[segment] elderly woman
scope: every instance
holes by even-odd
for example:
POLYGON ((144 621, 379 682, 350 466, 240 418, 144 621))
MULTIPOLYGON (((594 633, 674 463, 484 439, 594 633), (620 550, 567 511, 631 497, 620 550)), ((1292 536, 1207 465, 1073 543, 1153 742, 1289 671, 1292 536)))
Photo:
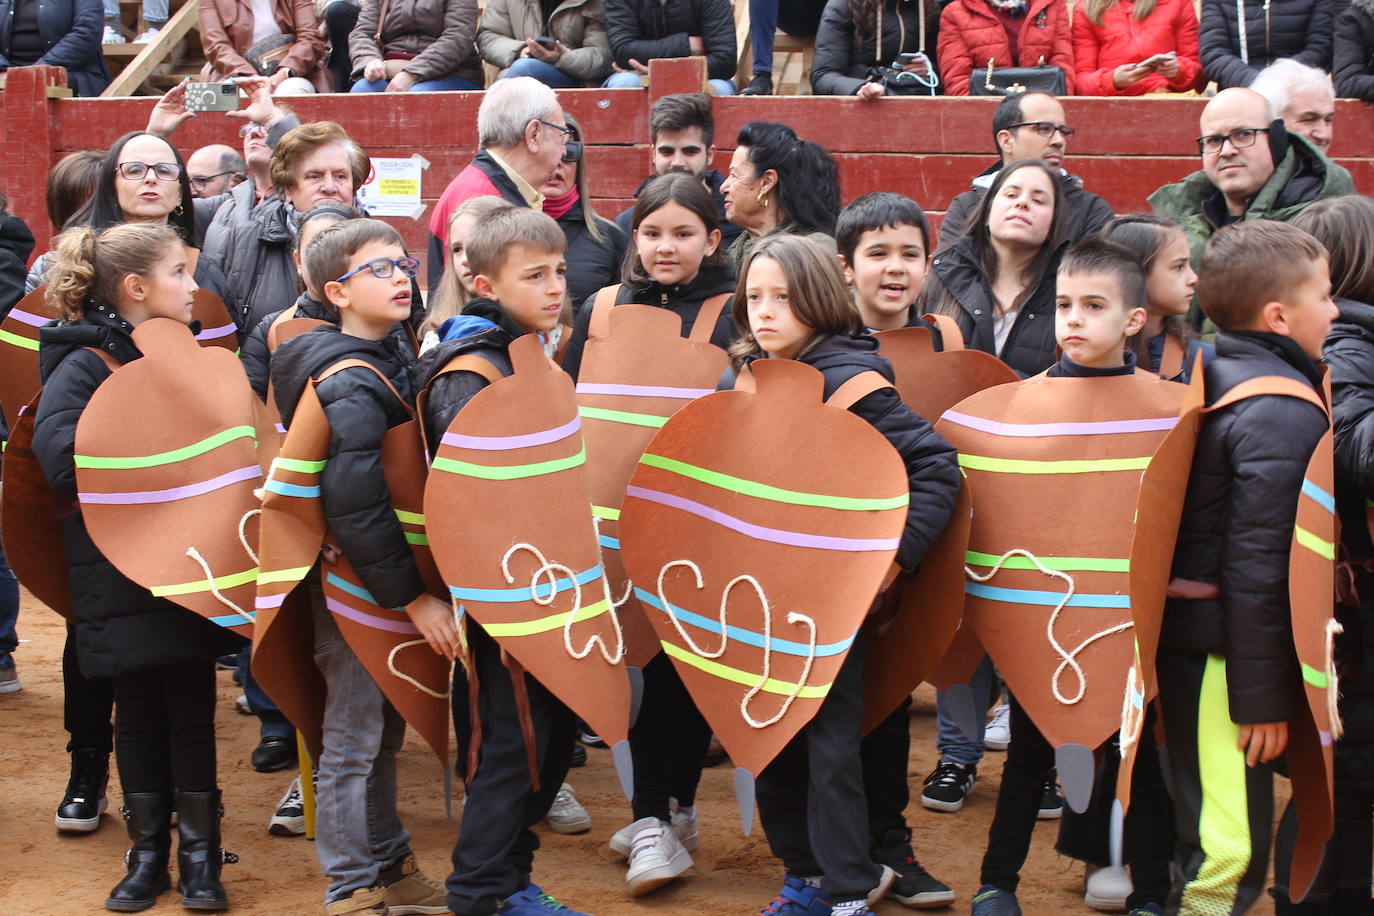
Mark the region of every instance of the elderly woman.
POLYGON ((825 149, 810 141, 802 140, 789 126, 772 122, 749 122, 740 129, 727 177, 721 188, 727 219, 744 230, 729 250, 738 267, 742 263, 755 239, 778 233, 806 235, 833 253, 836 249, 833 234, 841 206, 838 174, 835 161, 825 149))
POLYGON ((331 82, 324 66, 326 50, 312 0, 272 0, 266 4, 249 0, 201 0, 198 9, 200 34, 207 63, 202 78, 212 81, 222 81, 231 77, 260 75, 270 78, 275 95, 296 95, 331 91, 331 82), (270 11, 271 17, 257 17, 255 10, 270 11))
POLYGON ((563 157, 552 177, 539 190, 545 195, 542 210, 557 221, 567 240, 567 294, 575 307, 601 288, 618 282, 628 240, 618 226, 599 216, 593 207, 588 189, 588 179, 585 149, 580 126, 571 115, 565 115, 566 124, 572 131, 563 157))
POLYGON ((476 0, 365 0, 349 40, 349 48, 355 81, 350 92, 378 92, 471 90, 483 88, 480 61, 475 44, 478 15, 476 0))

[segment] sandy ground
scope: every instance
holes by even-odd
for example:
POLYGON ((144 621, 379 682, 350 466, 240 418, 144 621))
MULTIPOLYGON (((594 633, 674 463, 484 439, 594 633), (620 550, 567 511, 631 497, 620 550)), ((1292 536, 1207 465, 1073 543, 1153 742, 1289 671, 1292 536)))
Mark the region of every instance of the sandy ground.
MULTIPOLYGON (((121 858, 127 843, 117 815, 118 787, 112 778, 109 810, 96 834, 76 837, 57 834, 52 819, 67 778, 60 670, 63 631, 61 620, 24 593, 17 658, 24 690, 0 697, 0 825, 0 913, 79 914, 102 912, 106 893, 123 874, 121 858)), ((693 871, 649 897, 632 900, 625 892, 623 867, 605 843, 630 817, 606 751, 592 749, 587 767, 573 770, 569 780, 593 817, 593 830, 580 836, 560 836, 542 829, 534 879, 573 908, 604 916, 644 913, 745 916, 759 911, 776 894, 782 872, 757 828, 751 837, 742 836, 727 765, 706 771, 698 800, 701 840, 693 871)), ((323 882, 310 840, 272 837, 265 827, 291 774, 258 774, 247 761, 257 739, 256 720, 232 711, 237 691, 228 672, 220 672, 219 768, 226 809, 225 845, 242 859, 223 873, 235 914, 302 914, 322 912, 323 882)), ((908 813, 920 862, 959 894, 955 906, 942 912, 968 913, 1000 775, 1000 754, 989 754, 974 792, 960 814, 931 813, 919 805, 920 782, 935 762, 933 695, 924 687, 913 708, 910 777, 913 801, 908 813)), ((445 823, 441 775, 421 741, 412 736, 401 758, 401 811, 424 869, 442 879, 456 828, 445 823)), ((1082 866, 1053 852, 1056 822, 1040 822, 1019 897, 1026 914, 1087 914, 1081 895, 1082 866)), ((182 912, 175 894, 165 894, 151 913, 182 912)), ((907 912, 901 905, 885 900, 877 909, 888 916, 907 912)))

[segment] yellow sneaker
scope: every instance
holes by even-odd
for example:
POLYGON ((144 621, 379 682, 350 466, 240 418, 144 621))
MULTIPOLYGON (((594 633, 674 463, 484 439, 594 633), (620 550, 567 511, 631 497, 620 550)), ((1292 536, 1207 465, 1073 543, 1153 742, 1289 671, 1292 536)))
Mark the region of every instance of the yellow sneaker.
POLYGON ((325 909, 327 916, 344 916, 344 914, 360 914, 360 916, 389 916, 389 910, 383 889, 379 887, 357 889, 349 897, 326 904, 325 909))

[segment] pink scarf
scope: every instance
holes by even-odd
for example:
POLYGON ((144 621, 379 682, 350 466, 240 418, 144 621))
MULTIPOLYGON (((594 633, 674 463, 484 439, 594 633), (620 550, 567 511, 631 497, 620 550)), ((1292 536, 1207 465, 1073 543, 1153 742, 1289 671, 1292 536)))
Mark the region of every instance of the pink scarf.
POLYGON ((575 184, 565 195, 558 197, 547 197, 542 205, 543 212, 556 220, 561 218, 579 201, 579 194, 575 184))

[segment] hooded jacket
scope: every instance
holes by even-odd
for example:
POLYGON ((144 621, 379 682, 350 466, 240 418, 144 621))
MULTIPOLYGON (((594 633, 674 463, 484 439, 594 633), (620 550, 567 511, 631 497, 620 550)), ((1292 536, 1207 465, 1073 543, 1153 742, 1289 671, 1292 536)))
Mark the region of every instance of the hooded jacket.
POLYGON ((24 221, 13 215, 0 213, 0 320, 4 319, 10 310, 25 294, 26 265, 35 245, 34 237, 24 221))
MULTIPOLYGON (((935 430, 930 422, 911 411, 892 388, 884 388, 860 399, 848 409, 875 427, 899 453, 908 473, 910 496, 908 515, 897 552, 896 561, 905 571, 915 570, 947 524, 961 485, 956 450, 935 430)), ((851 337, 834 334, 797 358, 821 372, 824 377, 823 397, 828 399, 840 386, 863 371, 877 371, 890 381, 895 380, 891 363, 877 352, 879 343, 869 335, 851 337)))
POLYGON ((336 363, 346 359, 361 359, 375 366, 406 401, 403 405, 375 373, 359 368, 344 369, 314 386, 331 428, 329 458, 320 478, 321 498, 330 529, 339 547, 379 605, 402 608, 426 589, 394 509, 381 464, 382 444, 388 430, 412 419, 405 406, 414 404, 414 394, 409 370, 411 358, 393 336, 374 342, 346 334, 331 324, 299 335, 278 346, 271 361, 271 378, 278 408, 288 428, 306 385, 336 363))
POLYGON ((567 241, 565 258, 567 266, 566 282, 569 301, 578 304, 604 286, 618 282, 627 246, 627 237, 617 225, 599 217, 600 241, 593 237, 586 223, 583 204, 580 200, 556 220, 567 241))
POLYGON ((476 0, 387 0, 386 19, 379 29, 380 2, 363 2, 355 26, 349 36, 347 50, 353 67, 352 78, 359 80, 367 63, 390 54, 411 55, 402 69, 417 81, 437 80, 453 74, 482 86, 481 62, 476 45, 478 12, 476 0), (375 39, 380 30, 381 43, 375 39))
MULTIPOLYGON (((812 92, 817 95, 854 95, 868 80, 869 67, 887 67, 897 60, 897 54, 924 51, 939 71, 936 59, 940 20, 938 4, 919 0, 884 0, 876 27, 882 29, 882 44, 879 50, 873 34, 860 43, 849 0, 830 0, 826 4, 817 31, 811 77, 812 92)), ((929 90, 918 89, 915 94, 925 94, 929 90)))
POLYGON ((1151 13, 1142 20, 1135 20, 1135 0, 1118 0, 1103 11, 1101 24, 1094 23, 1078 7, 1072 27, 1077 94, 1096 96, 1135 96, 1163 92, 1186 92, 1204 88, 1198 41, 1198 23, 1192 0, 1159 0, 1151 13), (1117 88, 1112 76, 1117 67, 1141 62, 1154 55, 1172 51, 1177 53, 1178 72, 1172 79, 1153 72, 1126 88, 1117 88))
POLYGON ((76 633, 76 650, 82 674, 87 677, 111 677, 149 666, 164 665, 195 658, 210 659, 243 647, 243 638, 172 602, 159 598, 126 577, 95 547, 79 510, 74 453, 78 421, 95 391, 112 372, 100 357, 84 348, 101 349, 123 364, 142 357, 131 336, 132 327, 108 307, 90 301, 88 315, 70 324, 53 324, 40 329, 39 371, 45 387, 35 420, 34 453, 58 501, 72 505, 73 512, 62 519, 62 531, 76 633))
MULTIPOLYGON (((1084 189, 1081 178, 1061 169, 1060 174, 1065 210, 1063 227, 1064 237, 1072 244, 1097 235, 1114 216, 1111 206, 1102 198, 1084 189)), ((993 164, 973 179, 970 189, 960 193, 950 202, 940 227, 938 245, 940 249, 948 248, 960 237, 972 216, 1003 166, 1000 162, 993 164)))
POLYGON ((1022 376, 1029 377, 1047 369, 1056 362, 1056 342, 1054 330, 1055 281, 1059 259, 1069 242, 1061 243, 1038 282, 1022 304, 999 354, 996 349, 994 322, 995 304, 989 280, 974 252, 972 238, 965 237, 958 240, 951 248, 938 252, 934 257, 922 291, 920 312, 935 312, 948 295, 958 306, 958 314, 952 316, 959 325, 967 347, 996 355, 1022 376))
POLYGON ((688 57, 692 55, 689 39, 692 35, 702 37, 705 47, 709 79, 732 80, 737 68, 735 25, 733 7, 729 0, 603 0, 606 26, 615 61, 622 69, 631 69, 629 61, 633 59, 647 66, 652 59, 688 57))
POLYGON ((1075 73, 1067 4, 1054 0, 1027 0, 1027 11, 1019 31, 1017 53, 1013 59, 1005 28, 986 0, 952 0, 941 14, 938 48, 938 57, 947 96, 966 96, 970 94, 970 78, 975 72, 986 69, 990 59, 997 68, 1038 66, 1040 62, 1064 70, 1067 94, 1075 94, 1075 73))
MULTIPOLYGON (((704 174, 703 178, 716 203, 718 212, 718 227, 722 234, 721 246, 728 250, 742 231, 740 227, 726 220, 723 197, 720 190, 726 177, 717 170, 711 169, 704 174)), ((634 206, 632 205, 616 216, 615 223, 624 233, 627 240, 633 240, 633 218, 634 206)), ((637 199, 646 186, 659 175, 653 174, 644 179, 634 193, 637 199)))
POLYGON ((1350 0, 1348 6, 1338 16, 1334 33, 1333 66, 1332 70, 1336 96, 1343 98, 1357 98, 1367 102, 1374 101, 1374 0, 1350 0))
POLYGON ((1244 47, 1237 23, 1237 0, 1202 0, 1199 49, 1206 80, 1216 80, 1220 89, 1248 86, 1263 68, 1281 58, 1289 58, 1324 71, 1331 70, 1334 14, 1336 8, 1331 0, 1241 0, 1244 10, 1244 47))
MULTIPOLYGON (((1249 202, 1243 220, 1266 219, 1287 222, 1315 200, 1356 193, 1350 173, 1342 166, 1331 161, 1305 138, 1290 131, 1287 135, 1288 149, 1267 182, 1249 202)), ((1214 212, 1225 212, 1224 202, 1204 170, 1198 170, 1177 183, 1163 186, 1149 196, 1148 201, 1156 214, 1170 218, 1182 226, 1189 239, 1193 266, 1198 267, 1203 248, 1218 226, 1205 210, 1209 200, 1215 196, 1214 212)))
MULTIPOLYGON (((109 84, 110 78, 101 43, 104 20, 103 6, 100 0, 44 0, 38 4, 37 19, 39 35, 45 51, 35 64, 62 67, 67 71, 68 85, 78 97, 98 97, 109 84)), ((8 56, 10 51, 15 0, 0 0, 0 73, 11 66, 8 56)))
MULTIPOLYGON (((1180 650, 1220 654, 1226 658, 1231 720, 1240 725, 1289 720, 1303 704, 1302 681, 1294 648, 1288 587, 1289 555, 1300 490, 1312 452, 1327 428, 1326 415, 1313 404, 1286 396, 1255 396, 1205 416, 1196 445, 1173 562, 1173 576, 1218 586, 1217 599, 1168 599, 1164 614, 1160 645, 1180 650)), ((1241 382, 1261 376, 1282 376, 1315 387, 1320 371, 1291 338, 1257 332, 1219 332, 1216 339, 1217 356, 1205 370, 1207 401, 1212 404, 1241 382)))
POLYGON ((546 22, 540 0, 490 0, 481 15, 477 41, 483 59, 501 70, 498 79, 519 58, 527 39, 545 35, 560 41, 567 48, 555 66, 570 77, 582 81, 587 88, 596 88, 612 71, 612 57, 610 43, 607 36, 601 0, 564 0, 556 5, 546 22))
POLYGON ((464 405, 489 384, 486 378, 477 373, 466 371, 454 372, 435 378, 452 358, 466 354, 478 355, 488 361, 504 376, 512 375, 513 369, 508 353, 509 344, 526 333, 492 300, 478 298, 467 303, 460 315, 445 322, 439 329, 440 343, 420 357, 412 370, 416 391, 429 387, 423 420, 432 458, 443 434, 464 405))
POLYGON ((1341 540, 1356 560, 1374 559, 1374 547, 1371 543, 1366 518, 1366 500, 1374 500, 1374 305, 1343 298, 1335 300, 1340 313, 1325 341, 1324 361, 1330 368, 1335 453, 1337 506, 1341 521, 1341 540))
MULTIPOLYGON (((666 287, 651 280, 637 285, 621 284, 614 304, 641 304, 669 309, 682 320, 681 336, 685 337, 690 334, 703 303, 712 296, 734 293, 736 277, 732 264, 716 266, 704 263, 696 276, 689 283, 666 287)), ((575 320, 571 337, 563 358, 562 368, 576 380, 579 374, 583 351, 587 340, 595 298, 595 293, 586 299, 575 320)), ((737 334, 731 311, 732 299, 723 307, 709 342, 725 350, 737 334)))

